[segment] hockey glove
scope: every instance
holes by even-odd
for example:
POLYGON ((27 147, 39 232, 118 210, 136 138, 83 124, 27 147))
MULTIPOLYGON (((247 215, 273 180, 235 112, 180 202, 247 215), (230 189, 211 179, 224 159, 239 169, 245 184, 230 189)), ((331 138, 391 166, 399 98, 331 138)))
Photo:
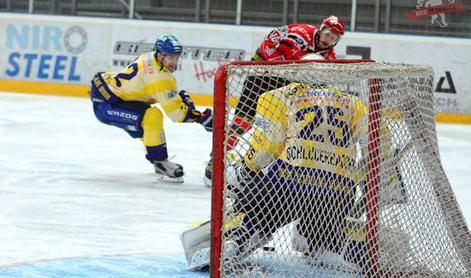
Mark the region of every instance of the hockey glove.
POLYGON ((206 131, 211 132, 213 131, 213 121, 212 110, 208 108, 202 112, 200 117, 198 121, 204 127, 206 131))
POLYGON ((188 111, 186 116, 184 120, 182 121, 187 122, 195 122, 195 121, 199 123, 204 127, 206 131, 211 132, 212 132, 213 126, 213 120, 212 111, 211 109, 207 109, 201 113, 197 110, 196 109, 193 101, 185 90, 180 90, 179 94, 184 104, 188 107, 188 111))
POLYGON ((185 90, 181 90, 179 93, 179 95, 184 103, 186 104, 190 111, 191 110, 195 110, 195 106, 194 103, 188 94, 185 90))
POLYGON ((200 119, 202 115, 200 111, 196 110, 194 103, 188 94, 185 90, 180 90, 179 95, 187 108, 187 112, 182 122, 200 122, 200 119))

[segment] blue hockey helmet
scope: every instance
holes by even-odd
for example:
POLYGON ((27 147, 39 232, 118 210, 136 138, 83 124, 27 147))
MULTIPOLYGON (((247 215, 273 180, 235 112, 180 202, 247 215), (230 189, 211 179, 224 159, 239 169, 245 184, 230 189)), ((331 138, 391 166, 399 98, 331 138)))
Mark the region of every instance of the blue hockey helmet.
POLYGON ((182 46, 178 41, 175 36, 171 35, 161 35, 156 39, 154 47, 154 51, 159 52, 163 55, 172 54, 180 55, 182 52, 182 46))

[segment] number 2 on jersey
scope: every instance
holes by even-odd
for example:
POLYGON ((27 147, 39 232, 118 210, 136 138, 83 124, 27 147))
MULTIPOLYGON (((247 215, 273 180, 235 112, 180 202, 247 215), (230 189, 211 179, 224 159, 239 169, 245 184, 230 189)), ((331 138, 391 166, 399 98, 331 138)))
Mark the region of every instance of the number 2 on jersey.
POLYGON ((136 76, 138 71, 138 65, 135 63, 131 64, 127 67, 127 72, 125 73, 120 73, 115 76, 115 80, 116 84, 117 87, 121 87, 122 83, 123 82, 119 79, 129 80, 136 76))

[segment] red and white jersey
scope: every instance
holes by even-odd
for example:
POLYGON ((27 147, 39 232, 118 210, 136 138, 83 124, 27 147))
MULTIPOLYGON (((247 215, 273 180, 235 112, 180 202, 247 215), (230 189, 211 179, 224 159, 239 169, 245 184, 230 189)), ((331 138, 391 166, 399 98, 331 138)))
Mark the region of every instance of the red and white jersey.
POLYGON ((254 58, 256 60, 298 60, 307 53, 317 53, 329 60, 333 60, 337 58, 332 47, 325 49, 319 49, 314 42, 319 39, 319 28, 315 26, 306 24, 290 24, 285 26, 274 29, 270 32, 260 45, 254 58))

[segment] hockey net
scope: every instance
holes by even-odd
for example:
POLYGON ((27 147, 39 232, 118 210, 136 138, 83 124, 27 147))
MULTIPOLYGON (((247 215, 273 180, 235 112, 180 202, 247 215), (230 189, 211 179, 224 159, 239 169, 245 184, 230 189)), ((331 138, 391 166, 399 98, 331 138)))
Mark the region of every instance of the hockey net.
POLYGON ((216 74, 215 87, 211 248, 211 277, 334 277, 345 276, 368 277, 469 277, 471 273, 471 237, 440 161, 434 119, 433 70, 428 67, 357 60, 334 62, 321 61, 279 62, 236 62, 221 67, 216 74), (253 154, 254 147, 262 155, 253 154), (263 165, 254 170, 254 165, 263 165))

